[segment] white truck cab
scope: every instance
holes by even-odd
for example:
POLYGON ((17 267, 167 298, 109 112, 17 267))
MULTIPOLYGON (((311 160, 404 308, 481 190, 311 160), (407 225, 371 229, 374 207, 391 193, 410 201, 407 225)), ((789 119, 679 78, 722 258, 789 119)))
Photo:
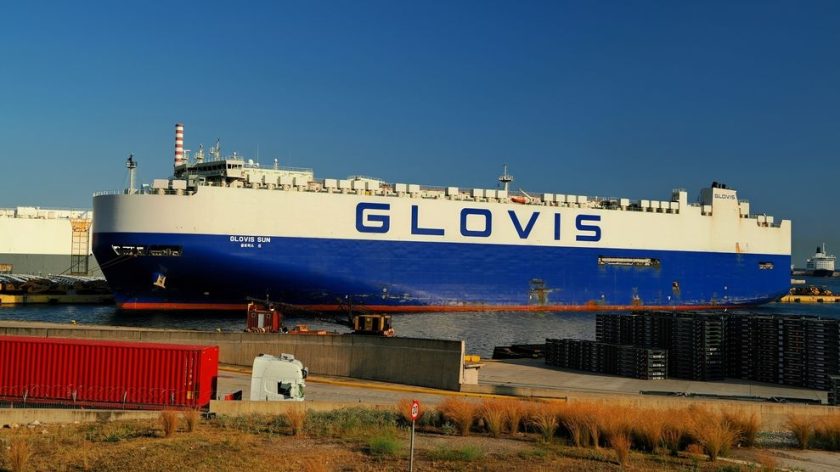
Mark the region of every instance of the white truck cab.
POLYGON ((254 359, 252 372, 250 401, 304 401, 305 381, 308 371, 301 362, 289 354, 283 354, 276 356, 265 354, 261 354, 254 359))

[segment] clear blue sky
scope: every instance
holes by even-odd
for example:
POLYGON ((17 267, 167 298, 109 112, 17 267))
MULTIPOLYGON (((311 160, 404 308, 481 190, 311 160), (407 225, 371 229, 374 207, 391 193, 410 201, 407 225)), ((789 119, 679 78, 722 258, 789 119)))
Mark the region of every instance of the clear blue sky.
POLYGON ((361 174, 433 185, 493 186, 503 163, 508 163, 519 187, 530 191, 666 199, 673 187, 687 187, 692 198, 713 180, 726 182, 751 202, 754 211, 794 220, 794 262, 801 266, 820 240, 840 255, 840 216, 837 187, 840 164, 840 1, 617 2, 600 1, 244 2, 66 2, 6 2, 0 15, 0 208, 21 205, 90 207, 92 192, 125 187, 125 157, 134 152, 144 181, 167 176, 171 170, 174 122, 186 124, 186 147, 209 146, 220 136, 223 149, 286 165, 312 167, 321 178, 361 174))

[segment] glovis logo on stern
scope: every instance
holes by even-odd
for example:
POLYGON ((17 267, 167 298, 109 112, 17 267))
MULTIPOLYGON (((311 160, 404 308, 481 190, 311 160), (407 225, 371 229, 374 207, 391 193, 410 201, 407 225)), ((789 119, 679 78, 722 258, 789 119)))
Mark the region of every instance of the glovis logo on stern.
MULTIPOLYGON (((510 225, 521 240, 526 240, 535 234, 535 227, 539 226, 543 231, 549 226, 553 240, 560 241, 563 236, 561 230, 562 214, 557 212, 553 213, 534 211, 525 216, 509 209, 501 219, 489 209, 465 207, 460 210, 457 215, 452 215, 453 219, 457 218, 459 233, 462 237, 477 238, 490 238, 497 225, 510 225), (544 219, 550 219, 550 223, 538 223, 544 219)), ((356 207, 355 227, 358 232, 385 234, 391 232, 391 205, 386 203, 360 202, 356 207)), ((597 242, 601 240, 602 234, 600 225, 601 215, 580 214, 575 217, 575 240, 583 242, 597 242)), ((428 236, 445 236, 446 231, 440 224, 422 219, 420 205, 411 205, 410 234, 428 236)))

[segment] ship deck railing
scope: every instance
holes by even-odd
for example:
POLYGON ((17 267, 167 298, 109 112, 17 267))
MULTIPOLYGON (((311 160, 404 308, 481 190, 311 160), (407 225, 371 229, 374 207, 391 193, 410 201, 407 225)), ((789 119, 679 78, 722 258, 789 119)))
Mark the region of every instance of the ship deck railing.
MULTIPOLYGON (((171 180, 168 188, 153 188, 147 185, 133 192, 137 194, 191 195, 201 187, 226 187, 255 189, 378 196, 396 198, 441 199, 469 202, 502 203, 516 203, 525 206, 543 206, 673 214, 679 214, 688 208, 698 209, 701 215, 711 216, 711 206, 688 202, 683 209, 676 200, 631 200, 627 198, 555 194, 520 191, 505 191, 501 189, 485 189, 431 186, 415 184, 389 183, 377 178, 364 176, 354 176, 349 179, 304 179, 274 183, 261 181, 251 182, 243 179, 219 180, 199 180, 192 182, 196 187, 174 188, 171 180)), ((758 226, 780 228, 782 221, 773 221, 772 217, 764 215, 741 214, 741 218, 755 219, 758 226)), ((94 196, 128 194, 125 190, 97 192, 94 196)))

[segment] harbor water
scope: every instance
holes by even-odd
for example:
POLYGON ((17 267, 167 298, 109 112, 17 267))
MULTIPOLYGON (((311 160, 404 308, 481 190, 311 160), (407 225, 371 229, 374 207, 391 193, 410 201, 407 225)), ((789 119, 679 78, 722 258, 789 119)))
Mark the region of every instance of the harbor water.
MULTIPOLYGON (((398 336, 410 337, 465 340, 467 353, 490 357, 495 346, 515 344, 542 343, 547 338, 568 338, 595 339, 595 312, 461 312, 457 313, 418 313, 393 316, 393 324, 398 336)), ((87 324, 201 330, 242 331, 245 323, 245 314, 204 315, 200 313, 178 313, 120 312, 112 305, 24 305, 20 306, 0 306, 0 319, 8 320, 87 324)), ((765 314, 780 315, 809 315, 840 319, 840 304, 793 304, 771 303, 748 311, 765 314)), ((349 328, 326 320, 311 317, 287 316, 283 322, 288 326, 304 324, 313 329, 325 329, 338 332, 349 332, 349 328)), ((840 278, 796 277, 805 279, 807 285, 824 286, 835 293, 840 293, 840 278)))

